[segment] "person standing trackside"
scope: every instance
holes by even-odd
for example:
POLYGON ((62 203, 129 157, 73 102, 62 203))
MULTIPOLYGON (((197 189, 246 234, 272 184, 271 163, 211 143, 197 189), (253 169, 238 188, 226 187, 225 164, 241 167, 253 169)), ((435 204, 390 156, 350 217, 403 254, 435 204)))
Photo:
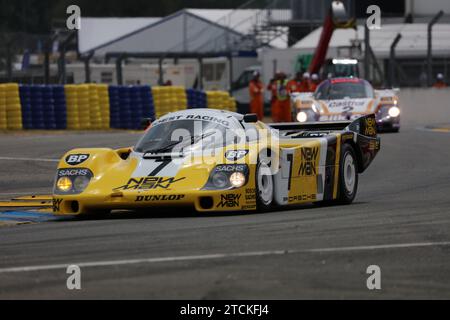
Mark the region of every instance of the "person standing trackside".
POLYGON ((319 76, 317 74, 313 74, 311 77, 310 90, 311 92, 315 92, 320 82, 319 76))
POLYGON ((442 73, 438 73, 436 77, 437 80, 436 81, 433 86, 435 88, 446 88, 447 86, 447 85, 444 80, 444 77, 442 73))
POLYGON ((279 116, 277 108, 277 82, 279 78, 279 74, 277 71, 274 78, 270 80, 270 82, 267 87, 267 90, 271 92, 271 110, 272 118, 273 122, 278 122, 279 116))
POLYGON ((250 105, 250 112, 258 116, 258 120, 262 121, 264 117, 264 86, 260 79, 260 75, 258 71, 253 72, 253 79, 249 82, 250 105))
POLYGON ((289 93, 296 93, 301 92, 301 86, 302 76, 301 72, 297 72, 295 78, 289 81, 287 85, 289 93))
POLYGON ((277 121, 274 119, 275 122, 289 122, 292 120, 291 105, 290 97, 288 89, 288 81, 286 75, 283 73, 281 73, 278 81, 277 82, 277 90, 276 109, 278 113, 278 117, 277 121))
POLYGON ((298 92, 311 92, 310 85, 310 73, 306 72, 305 72, 302 77, 302 80, 300 84, 300 91, 298 92))

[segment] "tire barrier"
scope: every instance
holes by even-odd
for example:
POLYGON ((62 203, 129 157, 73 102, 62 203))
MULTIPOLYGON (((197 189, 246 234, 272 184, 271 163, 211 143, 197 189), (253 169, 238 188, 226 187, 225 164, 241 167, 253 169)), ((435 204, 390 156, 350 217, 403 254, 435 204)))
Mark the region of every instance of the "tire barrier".
MULTIPOLYGON (((22 109, 19 92, 19 85, 14 83, 9 83, 1 85, 4 98, 2 99, 4 102, 4 107, 0 109, 4 110, 3 114, 4 114, 6 121, 6 130, 19 130, 23 129, 22 118, 22 109)), ((2 112, 0 111, 0 117, 2 112)))
POLYGON ((153 87, 152 91, 154 100, 156 118, 159 118, 169 113, 188 109, 188 99, 186 91, 183 87, 153 87))
POLYGON ((128 129, 137 130, 141 128, 141 123, 143 118, 149 118, 153 120, 155 119, 155 109, 153 100, 152 89, 148 86, 109 86, 110 115, 111 119, 110 123, 110 127, 116 129, 128 129))
POLYGON ((226 110, 230 111, 235 112, 237 111, 237 107, 235 99, 231 97, 230 96, 228 92, 218 91, 208 91, 206 92, 207 98, 207 102, 208 108, 222 110, 226 110))
POLYGON ((0 85, 0 130, 5 130, 7 129, 6 104, 6 98, 5 87, 4 85, 0 85))
POLYGON ((207 96, 205 92, 198 90, 193 89, 190 89, 186 90, 187 94, 188 104, 188 108, 191 109, 203 108, 207 108, 207 96))
POLYGON ((172 112, 189 109, 209 108, 227 110, 236 112, 236 102, 227 92, 215 91, 203 91, 173 86, 168 87, 132 86, 120 86, 97 84, 65 85, 20 85, 14 83, 0 84, 0 130, 57 130, 92 130, 123 129, 140 130, 143 117, 154 120, 172 112))
POLYGON ((53 91, 53 95, 55 114, 55 129, 62 130, 63 130, 67 128, 67 107, 64 86, 60 85, 56 85, 52 86, 53 91))

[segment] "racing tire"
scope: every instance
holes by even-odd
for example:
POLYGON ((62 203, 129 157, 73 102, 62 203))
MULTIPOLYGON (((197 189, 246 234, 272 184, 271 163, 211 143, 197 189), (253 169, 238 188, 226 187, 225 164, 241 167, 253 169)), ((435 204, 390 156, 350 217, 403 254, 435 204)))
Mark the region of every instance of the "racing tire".
POLYGON ((256 194, 257 210, 261 212, 266 212, 273 208, 274 204, 274 191, 275 189, 274 178, 269 165, 264 161, 259 161, 257 166, 256 173, 256 194))
POLYGON ((357 192, 358 184, 358 164, 355 152, 352 146, 348 144, 343 144, 341 149, 340 166, 340 171, 338 185, 338 196, 337 203, 342 204, 351 204, 354 200, 356 196, 357 192))

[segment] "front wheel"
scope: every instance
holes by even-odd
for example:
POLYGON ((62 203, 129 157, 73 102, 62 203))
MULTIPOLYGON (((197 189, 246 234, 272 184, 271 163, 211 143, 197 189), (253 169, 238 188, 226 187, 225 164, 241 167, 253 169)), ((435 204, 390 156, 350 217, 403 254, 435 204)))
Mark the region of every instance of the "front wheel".
POLYGON ((357 192, 358 184, 358 170, 357 161, 354 150, 352 146, 348 144, 343 144, 341 152, 340 165, 339 184, 339 188, 338 197, 337 201, 342 204, 351 204, 354 200, 356 196, 357 192))
POLYGON ((256 189, 257 209, 260 211, 267 211, 271 209, 273 205, 274 193, 274 184, 273 175, 269 166, 269 165, 264 162, 259 162, 257 167, 256 174, 256 189))

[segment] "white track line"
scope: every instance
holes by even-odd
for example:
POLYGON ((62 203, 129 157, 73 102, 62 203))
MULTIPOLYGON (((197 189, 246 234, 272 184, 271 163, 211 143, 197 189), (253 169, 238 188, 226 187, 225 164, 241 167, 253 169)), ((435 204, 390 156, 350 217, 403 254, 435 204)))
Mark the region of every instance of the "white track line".
POLYGON ((450 242, 424 242, 422 243, 410 243, 383 245, 361 246, 347 247, 308 249, 300 250, 289 250, 267 251, 241 253, 219 254, 199 255, 172 257, 167 257, 123 260, 90 262, 71 264, 60 264, 36 266, 31 266, 7 268, 0 269, 0 273, 14 273, 40 271, 45 271, 59 269, 65 269, 70 265, 76 265, 82 268, 112 266, 142 264, 150 264, 168 262, 195 261, 206 260, 213 260, 229 258, 256 257, 275 255, 280 255, 306 253, 320 253, 341 252, 362 251, 366 251, 386 249, 414 248, 421 247, 444 246, 450 246, 450 242))
POLYGON ((50 159, 32 158, 26 158, 0 157, 0 160, 11 161, 26 161, 43 162, 52 162, 57 163, 61 160, 54 159, 50 159))

